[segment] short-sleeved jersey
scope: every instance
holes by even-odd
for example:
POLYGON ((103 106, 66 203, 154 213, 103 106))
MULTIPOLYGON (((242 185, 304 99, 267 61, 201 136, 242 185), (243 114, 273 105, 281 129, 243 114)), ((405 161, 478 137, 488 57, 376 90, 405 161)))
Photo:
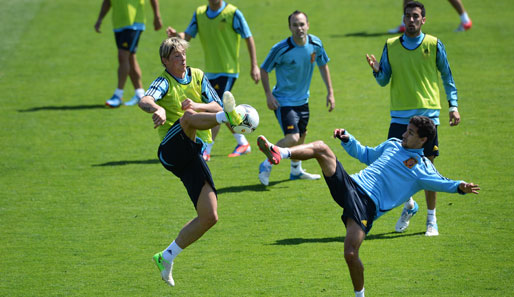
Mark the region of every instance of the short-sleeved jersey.
POLYGON ((138 30, 144 30, 145 18, 145 13, 144 8, 145 4, 145 0, 111 0, 112 12, 113 30, 117 31, 128 28, 138 30))
POLYGON ((310 85, 315 64, 322 66, 328 63, 329 59, 321 41, 318 37, 309 34, 307 38, 307 42, 304 46, 300 46, 295 43, 292 37, 283 40, 273 46, 261 66, 268 73, 275 69, 276 71, 276 79, 277 83, 273 89, 273 94, 281 106, 299 106, 308 102, 310 85))
MULTIPOLYGON (((169 129, 177 119, 183 116, 184 112, 181 107, 182 102, 188 98, 198 103, 208 103, 215 101, 222 106, 221 101, 207 79, 204 77, 204 73, 199 69, 187 67, 186 74, 183 79, 178 79, 172 75, 166 70, 152 83, 144 95, 153 97, 157 104, 163 107, 166 112, 166 121, 164 125, 160 126, 158 130, 160 138, 163 139, 169 129)), ((210 129, 208 130, 198 130, 196 135, 205 142, 212 142, 212 138, 210 129)))

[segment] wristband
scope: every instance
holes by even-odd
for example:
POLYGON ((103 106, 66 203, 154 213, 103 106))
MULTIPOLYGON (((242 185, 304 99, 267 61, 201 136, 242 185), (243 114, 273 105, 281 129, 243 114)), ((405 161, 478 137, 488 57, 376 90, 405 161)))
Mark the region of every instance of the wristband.
POLYGON ((459 109, 455 106, 451 106, 450 108, 449 106, 449 112, 457 112, 458 110, 459 109))

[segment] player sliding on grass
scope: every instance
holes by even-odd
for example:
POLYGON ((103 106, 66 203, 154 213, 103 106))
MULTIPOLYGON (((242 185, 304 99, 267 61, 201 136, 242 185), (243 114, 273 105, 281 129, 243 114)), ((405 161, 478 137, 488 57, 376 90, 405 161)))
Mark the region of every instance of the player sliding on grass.
POLYGON ((169 285, 174 286, 172 275, 173 260, 180 252, 198 239, 217 222, 217 194, 210 171, 202 155, 205 144, 201 138, 210 137, 210 129, 221 123, 229 123, 234 127, 242 122, 241 116, 235 111, 235 100, 230 92, 225 92, 223 96, 223 108, 218 96, 201 70, 186 66, 186 50, 189 44, 185 40, 174 37, 163 41, 160 47, 161 62, 165 66, 165 70, 151 85, 139 103, 139 107, 146 112, 151 113, 155 129, 159 126, 159 133, 162 140, 158 150, 158 157, 163 166, 181 179, 197 212, 197 217, 186 223, 176 238, 166 249, 154 255, 153 259, 160 271, 162 279, 169 285))
POLYGON ((422 116, 413 116, 410 121, 407 130, 403 135, 403 139, 392 138, 374 148, 362 146, 356 139, 343 129, 335 129, 333 136, 341 140, 341 145, 351 156, 370 166, 353 175, 349 176, 330 148, 322 141, 286 148, 276 146, 267 141, 264 136, 258 136, 258 145, 272 164, 278 164, 282 158, 292 158, 300 160, 316 159, 321 167, 326 182, 335 201, 344 209, 342 219, 348 232, 344 241, 344 254, 350 273, 356 296, 364 296, 364 268, 359 256, 359 248, 366 235, 372 227, 373 221, 388 211, 403 204, 415 193, 424 189, 452 193, 473 193, 477 194, 480 189, 478 185, 461 181, 456 181, 445 178, 438 173, 433 164, 423 154, 423 145, 435 136, 435 126, 429 118, 422 116))

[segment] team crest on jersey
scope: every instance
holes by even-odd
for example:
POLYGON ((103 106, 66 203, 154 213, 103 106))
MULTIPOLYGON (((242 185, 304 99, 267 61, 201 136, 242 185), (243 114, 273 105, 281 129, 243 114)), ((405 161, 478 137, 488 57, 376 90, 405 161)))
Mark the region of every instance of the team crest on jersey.
POLYGON ((311 55, 311 59, 310 62, 313 63, 314 63, 316 55, 314 51, 311 55))
POLYGON ((403 160, 404 165, 410 169, 415 166, 418 162, 415 158, 412 157, 408 159, 404 161, 403 160))

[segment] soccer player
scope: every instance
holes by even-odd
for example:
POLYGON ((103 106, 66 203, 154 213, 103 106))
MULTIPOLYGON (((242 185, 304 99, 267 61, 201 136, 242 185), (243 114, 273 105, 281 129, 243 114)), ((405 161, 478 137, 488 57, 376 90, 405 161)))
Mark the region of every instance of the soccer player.
MULTIPOLYGON (((380 86, 385 86, 390 82, 390 110, 391 120, 388 137, 401 138, 407 127, 410 118, 415 115, 423 115, 432 119, 436 125, 440 124, 439 118, 441 107, 439 91, 438 72, 440 73, 449 105, 449 120, 450 126, 457 126, 461 119, 457 107, 457 91, 444 46, 436 37, 422 33, 421 28, 425 21, 425 8, 420 2, 412 1, 405 6, 404 19, 406 26, 405 35, 388 39, 384 47, 379 65, 373 55, 366 55, 367 61, 373 70, 373 74, 380 86)), ((427 207, 427 236, 435 236, 439 234, 436 216, 436 193, 432 191, 425 191, 427 207)), ((396 232, 403 232, 408 227, 410 218, 418 211, 418 204, 411 198, 406 204, 395 228, 396 232)), ((432 161, 439 155, 437 132, 435 138, 425 144, 424 155, 432 161)))
MULTIPOLYGON (((470 30, 472 26, 472 22, 467 13, 461 0, 449 0, 449 1, 454 8, 456 10, 460 17, 460 23, 456 30, 454 31, 459 32, 470 30)), ((403 20, 403 16, 402 18, 402 22, 398 27, 388 30, 388 33, 393 34, 400 33, 404 33, 405 31, 405 23, 403 20)), ((405 7, 407 3, 411 1, 412 0, 403 0, 403 7, 405 7)))
MULTIPOLYGON (((249 53, 251 65, 250 75, 256 84, 260 79, 260 74, 257 62, 255 44, 249 27, 241 11, 233 5, 221 0, 209 0, 207 5, 200 6, 196 10, 189 25, 184 32, 179 33, 172 27, 168 27, 167 32, 169 37, 178 36, 189 41, 198 34, 201 41, 205 59, 205 73, 211 84, 217 92, 220 98, 225 91, 231 91, 234 84, 239 75, 240 64, 239 63, 239 55, 240 41, 241 37, 245 40, 249 53)), ((228 157, 237 157, 250 152, 251 148, 245 136, 231 131, 238 144, 234 150, 228 157)), ((220 125, 212 129, 213 137, 212 142, 208 143, 204 153, 204 157, 207 161, 210 160, 212 148, 216 137, 219 131, 220 125)))
POLYGON ((330 148, 323 141, 319 141, 289 148, 283 148, 268 142, 264 136, 258 136, 258 147, 263 151, 271 163, 278 164, 282 158, 292 158, 302 160, 315 158, 321 167, 325 180, 333 198, 343 209, 342 220, 346 227, 347 232, 344 242, 344 256, 348 267, 355 292, 355 296, 364 296, 364 268, 359 256, 359 249, 367 234, 371 229, 374 221, 387 212, 408 200, 410 196, 422 189, 452 193, 471 193, 478 194, 479 186, 472 183, 450 180, 440 175, 432 163, 423 154, 423 145, 435 138, 436 128, 432 120, 422 116, 413 116, 410 121, 402 139, 392 138, 375 147, 362 146, 353 136, 343 129, 334 129, 333 137, 341 140, 341 145, 350 155, 369 166, 357 173, 349 175, 345 170, 330 148))
MULTIPOLYGON (((142 86, 141 71, 136 55, 137 48, 140 36, 145 29, 145 25, 144 0, 104 0, 101 7, 98 19, 94 26, 96 31, 100 33, 100 27, 103 19, 112 6, 113 10, 112 17, 115 38, 118 49, 118 84, 112 97, 106 101, 106 105, 113 108, 121 106, 124 90, 124 85, 129 75, 135 90, 135 95, 124 105, 133 105, 137 104, 144 94, 144 90, 142 86)), ((156 31, 161 29, 162 25, 159 9, 159 5, 158 0, 150 0, 154 15, 154 28, 156 31)))
POLYGON ((217 194, 210 171, 205 161, 202 157, 204 142, 200 137, 204 139, 208 138, 209 129, 221 123, 240 124, 242 120, 235 110, 235 101, 230 92, 226 92, 223 97, 224 113, 221 108, 222 103, 201 70, 188 67, 186 63, 186 51, 188 47, 188 41, 175 37, 164 40, 160 47, 161 61, 165 68, 162 74, 151 85, 139 103, 139 107, 144 111, 152 114, 154 128, 159 127, 159 134, 162 141, 158 150, 158 157, 163 166, 181 179, 197 212, 197 217, 186 223, 176 238, 166 249, 154 255, 153 259, 160 271, 162 279, 169 285, 174 286, 172 274, 173 261, 180 252, 198 239, 218 221, 217 206, 217 194))
MULTIPOLYGON (((335 107, 335 102, 328 64, 329 59, 320 39, 314 35, 308 34, 309 24, 307 15, 303 12, 296 10, 288 17, 289 27, 292 35, 273 46, 261 67, 262 84, 266 95, 268 109, 273 110, 285 136, 276 143, 280 146, 289 147, 304 143, 307 132, 307 126, 309 119, 309 90, 315 63, 319 66, 321 76, 326 86, 327 91, 326 104, 331 112, 335 107), (276 69, 276 85, 271 92, 269 81, 269 73, 276 69)), ((320 175, 307 173, 302 167, 300 160, 292 159, 291 166, 290 179, 319 179, 320 175)), ((259 180, 264 185, 268 186, 272 165, 265 159, 259 166, 259 180)))

